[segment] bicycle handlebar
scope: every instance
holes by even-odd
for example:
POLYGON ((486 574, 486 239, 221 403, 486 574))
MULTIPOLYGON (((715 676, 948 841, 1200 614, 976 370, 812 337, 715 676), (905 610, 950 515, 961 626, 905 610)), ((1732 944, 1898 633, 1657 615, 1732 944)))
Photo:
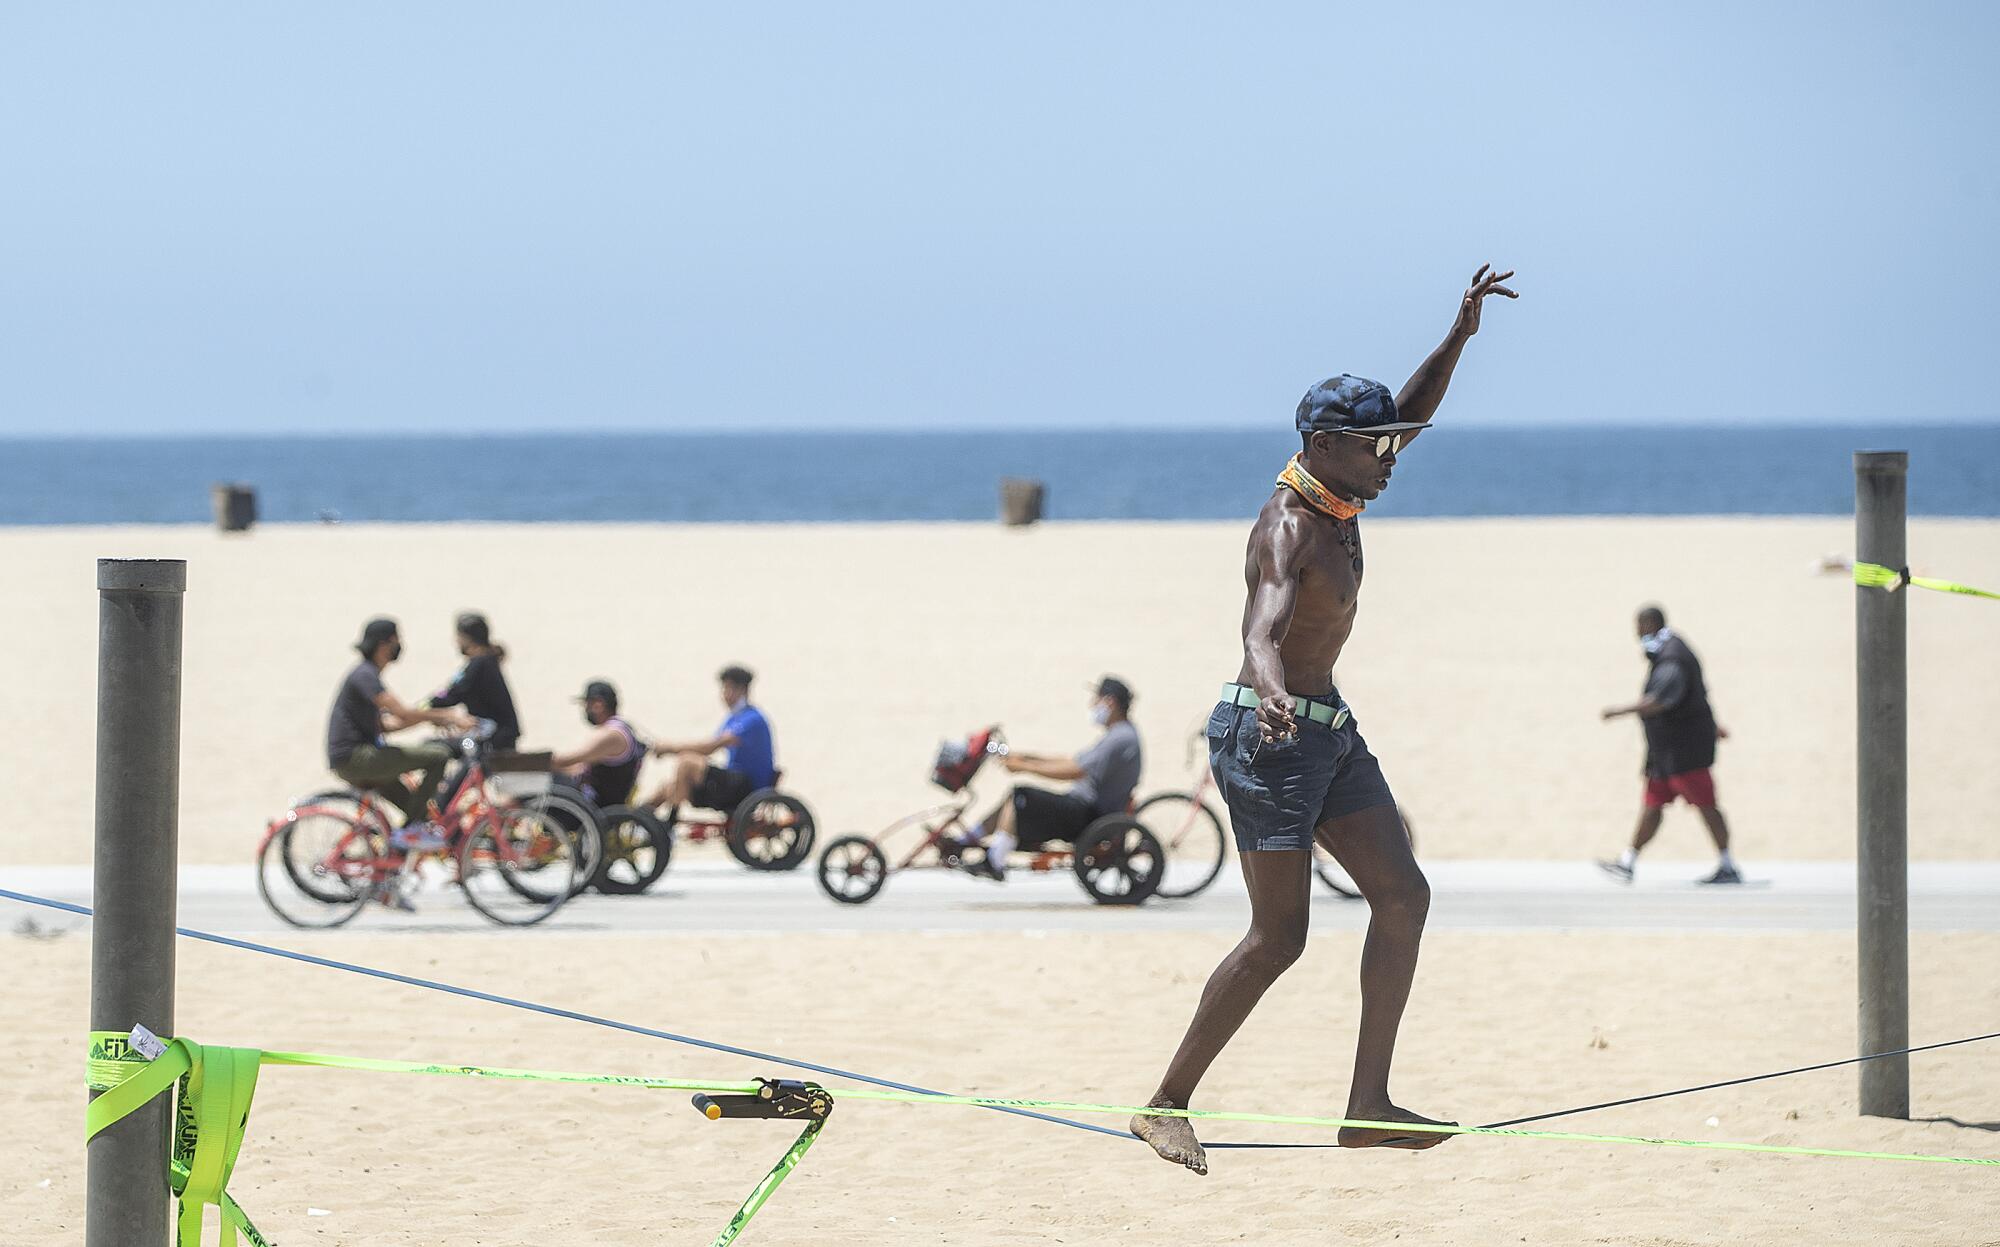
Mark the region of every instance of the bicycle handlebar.
POLYGON ((452 743, 454 751, 469 757, 474 755, 491 740, 498 728, 497 721, 482 718, 475 721, 475 726, 468 732, 444 734, 444 739, 452 743))

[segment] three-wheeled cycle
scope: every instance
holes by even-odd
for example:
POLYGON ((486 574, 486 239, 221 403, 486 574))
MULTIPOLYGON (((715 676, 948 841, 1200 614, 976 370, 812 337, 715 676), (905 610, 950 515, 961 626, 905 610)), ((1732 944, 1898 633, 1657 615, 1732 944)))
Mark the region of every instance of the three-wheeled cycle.
POLYGON ((729 811, 690 806, 672 807, 660 811, 638 804, 609 806, 601 812, 604 846, 603 862, 590 884, 606 894, 625 895, 645 892, 665 873, 672 852, 678 844, 724 843, 732 858, 756 871, 791 871, 810 856, 816 837, 816 824, 811 810, 801 798, 777 787, 782 771, 773 776, 773 786, 755 790, 729 811))
MULTIPOLYGON (((821 886, 835 902, 863 904, 880 893, 890 874, 918 868, 957 868, 959 836, 972 830, 966 818, 974 800, 967 787, 988 757, 1003 756, 1008 749, 998 727, 973 733, 965 742, 943 744, 932 767, 931 780, 953 795, 953 799, 903 817, 873 836, 845 835, 830 842, 820 855, 816 869, 821 886), (901 846, 893 861, 887 845, 901 846)), ((1071 843, 1051 842, 1037 848, 1016 850, 1013 864, 1032 871, 1071 870, 1094 903, 1139 905, 1157 893, 1167 868, 1167 851, 1143 823, 1129 814, 1115 813, 1098 817, 1071 843)))

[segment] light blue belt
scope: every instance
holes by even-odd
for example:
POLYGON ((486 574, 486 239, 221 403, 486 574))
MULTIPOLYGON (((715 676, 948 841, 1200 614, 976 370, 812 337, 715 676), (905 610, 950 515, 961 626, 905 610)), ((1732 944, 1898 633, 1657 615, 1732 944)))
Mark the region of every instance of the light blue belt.
MULTIPOLYGON (((1294 696, 1292 700, 1295 714, 1338 730, 1350 718, 1350 711, 1345 705, 1336 708, 1320 702, 1294 696)), ((1260 705, 1261 699, 1253 688, 1235 683, 1226 683, 1222 688, 1221 701, 1240 707, 1254 707, 1260 705)))

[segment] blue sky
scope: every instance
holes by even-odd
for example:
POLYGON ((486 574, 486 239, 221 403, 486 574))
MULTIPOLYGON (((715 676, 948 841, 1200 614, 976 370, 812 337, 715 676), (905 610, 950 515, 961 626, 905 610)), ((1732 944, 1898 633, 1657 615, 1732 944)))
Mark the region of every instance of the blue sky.
POLYGON ((0 13, 0 434, 554 429, 1225 425, 1281 423, 1308 382, 1344 370, 1400 382, 1443 333, 1465 278, 1484 259, 1519 268, 1520 302, 1492 308, 1442 415, 1472 424, 1990 421, 2000 205, 2000 5, 869 4, 479 4, 8 5, 0 13))

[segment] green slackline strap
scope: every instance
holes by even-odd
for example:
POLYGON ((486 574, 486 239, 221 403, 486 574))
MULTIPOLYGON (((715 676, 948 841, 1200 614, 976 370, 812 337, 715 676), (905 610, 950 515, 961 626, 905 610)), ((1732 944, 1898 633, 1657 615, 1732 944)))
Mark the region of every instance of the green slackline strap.
POLYGON ((106 1091, 119 1085, 149 1063, 150 1058, 134 1049, 129 1035, 112 1032, 90 1032, 86 1064, 86 1083, 91 1091, 106 1091))
POLYGON ((261 1057, 255 1049, 198 1046, 185 1040, 155 1041, 160 1055, 149 1059, 139 1049, 137 1032, 130 1038, 111 1032, 91 1032, 86 1074, 93 1089, 102 1091, 86 1108, 86 1141, 180 1083, 169 1181, 179 1200, 176 1247, 199 1247, 205 1206, 219 1207, 216 1247, 232 1247, 240 1241, 267 1247, 267 1242, 225 1189, 239 1155, 261 1057))
POLYGON ((679 1080, 648 1077, 517 1069, 466 1065, 448 1065, 302 1053, 267 1051, 261 1053, 263 1064, 270 1065, 352 1069, 361 1071, 462 1076, 552 1082, 628 1086, 647 1089, 753 1094, 761 1088, 758 1082, 721 1082, 710 1080, 679 1080))
POLYGON ((711 1243, 711 1247, 729 1247, 785 1179, 800 1162, 815 1140, 826 1119, 814 1119, 809 1122, 788 1151, 765 1176, 732 1217, 730 1221, 711 1243))
MULTIPOLYGON (((1055 1112, 1166 1116, 1322 1128, 1392 1129, 1400 1132, 1481 1135, 1616 1144, 1633 1144, 1781 1154, 1978 1165, 2000 1167, 2000 1159, 1803 1147, 1726 1141, 1688 1140, 1634 1136, 1385 1122, 1358 1119, 1167 1109, 1139 1106, 985 1097, 939 1095, 868 1088, 828 1087, 835 1099, 960 1105, 991 1108, 1022 1108, 1055 1112)), ((706 1082, 628 1076, 392 1061, 301 1053, 263 1052, 260 1058, 267 1064, 574 1083, 619 1085, 658 1089, 732 1092, 755 1091, 757 1084, 706 1082)))
MULTIPOLYGON (((170 1164, 173 1190, 181 1198, 176 1247, 198 1247, 204 1204, 217 1204, 223 1214, 217 1247, 231 1247, 235 1240, 221 1237, 233 1230, 255 1247, 269 1246, 224 1188, 237 1159, 259 1065, 292 1066, 617 1086, 666 1090, 756 1095, 763 1084, 516 1069, 200 1046, 183 1039, 154 1041, 163 1051, 151 1059, 134 1042, 142 1036, 91 1031, 86 1064, 87 1085, 103 1093, 87 1107, 87 1139, 185 1078, 177 1109, 174 1156, 170 1164)), ((711 1247, 724 1247, 733 1242, 803 1158, 825 1123, 814 1118, 731 1218, 711 1247)))
POLYGON ((1853 566, 1853 577, 1857 585, 1882 588, 1894 591, 1906 583, 1911 586, 1935 591, 2000 600, 2000 593, 1990 592, 1959 583, 1928 577, 1909 575, 1903 571, 1872 563, 1856 562, 1853 566))
MULTIPOLYGON (((401 1061, 196 1045, 184 1039, 160 1041, 136 1029, 131 1037, 92 1031, 86 1069, 92 1088, 103 1092, 86 1107, 87 1139, 180 1083, 171 1182, 180 1200, 176 1247, 199 1247, 204 1206, 215 1203, 221 1213, 215 1247, 232 1247, 243 1239, 255 1247, 268 1244, 225 1189, 240 1151, 258 1070, 262 1064, 740 1094, 759 1092, 760 1083, 703 1081, 401 1061), (148 1060, 139 1041, 148 1040, 158 1055, 148 1060)), ((1196 1110, 1042 1100, 944 1095, 864 1088, 826 1088, 833 1098, 1083 1113, 1156 1116, 1329 1128, 1356 1127, 1410 1133, 1485 1135, 1607 1144, 1629 1144, 1758 1153, 2000 1167, 2000 1159, 1747 1143, 1196 1110)), ((809 1120, 790 1148, 742 1204, 710 1247, 729 1247, 805 1155, 825 1124, 822 1117, 809 1120)))
MULTIPOLYGON (((728 1082, 685 1080, 646 1077, 398 1061, 317 1054, 266 1051, 260 1055, 267 1065, 354 1069, 363 1071, 456 1076, 579 1084, 613 1085, 647 1089, 740 1094, 754 1094, 761 1088, 758 1082, 728 1082)), ((811 1120, 787 1152, 763 1178, 710 1246, 729 1247, 801 1161, 823 1127, 824 1119, 811 1120)))
POLYGON ((1227 1112, 1050 1101, 917 1094, 862 1088, 827 1088, 836 1098, 965 1105, 969 1106, 1031 1108, 1046 1112, 1092 1113, 1153 1116, 1333 1128, 1391 1129, 1399 1132, 1497 1136, 1611 1144, 1633 1144, 1796 1155, 1961 1164, 2000 1167, 2000 1158, 1978 1158, 1923 1154, 1895 1153, 1717 1141, 1393 1122, 1353 1119, 1227 1112))
MULTIPOLYGON (((1737 1142, 1383 1122, 1355 1119, 1185 1110, 1041 1100, 939 1095, 867 1088, 828 1087, 835 1100, 871 1100, 887 1102, 948 1104, 993 1108, 1024 1108, 1047 1112, 1167 1116, 1323 1128, 1393 1129, 1401 1132, 1482 1135, 1615 1144, 1636 1144, 1782 1154, 2000 1166, 2000 1159, 1864 1151, 1737 1142)), ((600 1083, 675 1090, 732 1091, 755 1090, 756 1084, 705 1083, 640 1077, 385 1061, 311 1054, 263 1052, 265 1063, 578 1083, 600 1083)))

